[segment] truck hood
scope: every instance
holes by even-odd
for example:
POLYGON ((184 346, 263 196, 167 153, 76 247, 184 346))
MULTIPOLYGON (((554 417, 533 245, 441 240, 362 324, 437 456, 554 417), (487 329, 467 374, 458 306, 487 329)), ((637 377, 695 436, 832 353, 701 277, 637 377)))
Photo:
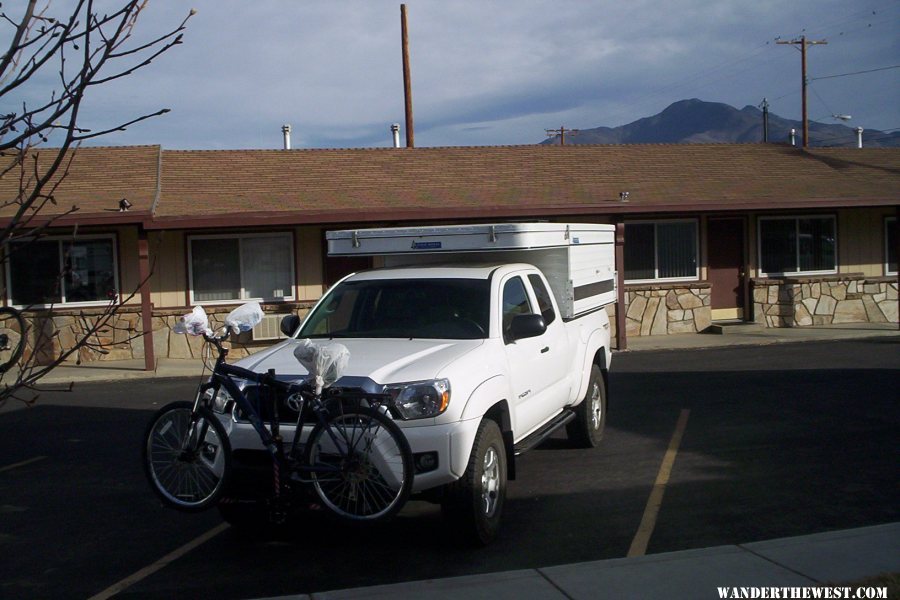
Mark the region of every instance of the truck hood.
MULTIPOLYGON (((483 344, 483 340, 351 339, 335 339, 350 350, 350 359, 344 376, 367 377, 380 384, 397 383, 435 378, 445 366, 483 344)), ((242 359, 235 364, 260 373, 274 368, 279 378, 289 375, 299 376, 308 374, 306 370, 294 357, 293 352, 300 340, 289 339, 272 347, 242 359)))

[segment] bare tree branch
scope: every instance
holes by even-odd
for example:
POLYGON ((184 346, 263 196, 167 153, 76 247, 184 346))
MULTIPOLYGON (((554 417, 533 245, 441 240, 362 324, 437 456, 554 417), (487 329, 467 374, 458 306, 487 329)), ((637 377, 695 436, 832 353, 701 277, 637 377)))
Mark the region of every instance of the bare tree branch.
MULTIPOLYGON (((58 227, 61 220, 76 213, 78 206, 65 207, 64 181, 68 177, 81 141, 94 139, 168 112, 167 108, 95 127, 82 125, 80 120, 87 89, 132 75, 181 42, 191 11, 179 24, 145 42, 135 43, 132 35, 149 0, 123 0, 110 12, 99 14, 93 0, 72 0, 61 15, 52 14, 53 4, 29 0, 18 18, 0 13, 0 36, 9 29, 9 44, 0 58, 0 106, 13 107, 0 114, 0 179, 15 180, 17 189, 0 198, 0 214, 5 222, 0 231, 0 252, 6 261, 58 227), (57 82, 41 90, 44 81, 57 82), (41 147, 52 140, 56 148, 41 147)), ((108 303, 77 315, 77 332, 67 331, 65 344, 53 322, 56 307, 25 307, 32 324, 19 334, 29 348, 10 382, 3 382, 4 377, 14 372, 0 373, 0 405, 12 397, 27 402, 34 401, 35 383, 61 362, 84 355, 108 353, 107 345, 124 343, 144 333, 119 330, 117 315, 123 306, 134 298, 138 287, 127 296, 117 289, 108 303)), ((63 268, 55 282, 58 289, 65 288, 68 268, 63 268)))

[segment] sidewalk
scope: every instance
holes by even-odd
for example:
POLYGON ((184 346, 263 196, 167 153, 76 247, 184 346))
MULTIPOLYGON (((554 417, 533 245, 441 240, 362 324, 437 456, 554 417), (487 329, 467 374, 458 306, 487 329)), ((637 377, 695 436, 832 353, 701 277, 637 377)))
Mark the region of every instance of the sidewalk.
MULTIPOLYGON (((895 324, 865 324, 835 325, 834 326, 774 329, 743 327, 736 331, 725 334, 678 334, 662 336, 635 336, 627 340, 627 351, 652 351, 682 349, 696 349, 750 345, 760 345, 817 341, 832 341, 879 337, 896 337, 900 341, 900 331, 895 324)), ((80 365, 61 365, 52 371, 40 381, 40 385, 64 385, 70 382, 109 381, 128 379, 160 377, 199 377, 203 368, 202 361, 195 359, 158 359, 156 371, 145 371, 143 359, 87 363, 80 365)))
POLYGON ((719 588, 730 587, 756 588, 757 595, 740 595, 742 590, 728 590, 739 594, 731 597, 760 598, 814 597, 800 595, 792 596, 789 589, 778 596, 759 588, 809 587, 817 585, 842 586, 875 575, 900 572, 900 522, 883 525, 745 544, 658 554, 634 558, 614 559, 535 569, 448 578, 282 597, 281 600, 372 599, 420 599, 550 600, 611 598, 616 599, 719 599, 719 588))

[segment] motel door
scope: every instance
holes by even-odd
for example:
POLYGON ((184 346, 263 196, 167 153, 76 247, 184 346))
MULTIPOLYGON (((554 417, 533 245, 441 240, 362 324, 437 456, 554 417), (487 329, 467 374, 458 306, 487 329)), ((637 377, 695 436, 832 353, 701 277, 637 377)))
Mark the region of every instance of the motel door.
POLYGON ((711 284, 711 310, 713 320, 739 319, 745 318, 745 223, 743 218, 709 218, 707 224, 708 279, 711 284))

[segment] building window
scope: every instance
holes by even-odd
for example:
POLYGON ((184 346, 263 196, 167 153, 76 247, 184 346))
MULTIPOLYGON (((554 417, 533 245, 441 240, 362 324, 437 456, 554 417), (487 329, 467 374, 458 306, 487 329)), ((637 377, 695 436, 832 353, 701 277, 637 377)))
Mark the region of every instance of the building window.
POLYGON ((118 289, 116 249, 114 236, 91 237, 87 236, 76 239, 44 238, 28 242, 12 243, 8 259, 8 288, 10 292, 10 303, 17 306, 47 306, 53 304, 78 304, 107 303, 117 298, 118 289))
POLYGON ((896 217, 892 217, 885 220, 885 275, 898 275, 897 239, 897 221, 896 217))
POLYGON ((835 273, 837 269, 836 256, 836 225, 834 216, 812 216, 808 217, 764 217, 759 219, 759 229, 760 267, 761 275, 813 274, 835 273))
POLYGON ((189 238, 190 294, 190 303, 211 302, 227 302, 248 300, 277 301, 294 299, 293 241, 291 234, 250 234, 235 236, 195 236, 189 238))
POLYGON ((698 225, 696 220, 679 220, 676 221, 642 222, 626 223, 624 253, 625 281, 630 282, 653 281, 659 280, 678 281, 694 280, 698 279, 698 225))

